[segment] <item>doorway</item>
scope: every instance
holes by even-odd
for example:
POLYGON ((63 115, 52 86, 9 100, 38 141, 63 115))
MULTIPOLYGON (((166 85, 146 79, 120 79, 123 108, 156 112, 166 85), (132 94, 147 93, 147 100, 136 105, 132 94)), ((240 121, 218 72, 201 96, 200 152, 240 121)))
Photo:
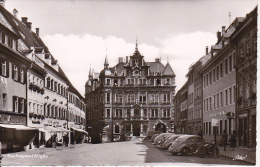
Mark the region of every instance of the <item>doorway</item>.
POLYGON ((140 136, 140 125, 138 124, 134 124, 133 127, 133 136, 140 136))
POLYGON ((155 128, 156 131, 160 131, 164 133, 166 133, 166 126, 162 123, 158 123, 155 128))

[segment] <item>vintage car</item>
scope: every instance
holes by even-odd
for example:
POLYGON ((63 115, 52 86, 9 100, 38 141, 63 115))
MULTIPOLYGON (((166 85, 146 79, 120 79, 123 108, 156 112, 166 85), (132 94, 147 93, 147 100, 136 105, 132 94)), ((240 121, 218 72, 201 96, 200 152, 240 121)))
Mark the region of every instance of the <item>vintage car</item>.
POLYGON ((206 143, 202 137, 197 135, 182 135, 184 136, 179 136, 172 144, 167 151, 168 151, 174 155, 178 155, 176 154, 181 153, 183 155, 189 155, 187 154, 192 153, 199 147, 200 147, 206 143))
POLYGON ((152 144, 155 145, 157 145, 160 141, 161 143, 161 140, 165 138, 174 134, 175 133, 161 133, 161 134, 157 136, 154 140, 152 144))
POLYGON ((160 133, 156 134, 154 134, 149 141, 153 142, 156 137, 160 135, 160 133))
POLYGON ((168 149, 175 140, 182 135, 184 134, 174 134, 176 135, 169 136, 165 141, 158 144, 157 147, 165 149, 168 149))

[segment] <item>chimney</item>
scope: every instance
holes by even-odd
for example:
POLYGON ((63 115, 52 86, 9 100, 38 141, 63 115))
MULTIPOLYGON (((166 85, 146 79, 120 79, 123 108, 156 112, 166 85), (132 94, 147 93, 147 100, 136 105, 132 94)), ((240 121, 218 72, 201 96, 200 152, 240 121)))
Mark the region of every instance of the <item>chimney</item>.
POLYGON ((160 62, 160 58, 155 58, 155 62, 160 62))
POLYGON ((221 41, 221 31, 220 33, 218 30, 217 35, 218 42, 221 41))
POLYGON ((128 63, 128 56, 126 56, 126 63, 128 63))
POLYGON ((119 62, 117 63, 123 63, 123 57, 119 57, 119 62))
POLYGON ((206 46, 206 56, 208 53, 208 46, 206 46))
POLYGON ((225 31, 225 26, 222 26, 222 37, 225 31))
POLYGON ((31 30, 32 26, 32 23, 31 22, 27 22, 26 25, 29 30, 31 30))
POLYGON ((0 6, 6 7, 5 6, 5 1, 7 0, 0 0, 0 6))
POLYGON ((17 18, 18 18, 18 12, 14 7, 13 11, 13 15, 17 18))
POLYGON ((39 38, 39 28, 36 28, 36 34, 39 38))
POLYGON ((21 18, 23 23, 26 24, 28 19, 27 17, 23 17, 21 18))

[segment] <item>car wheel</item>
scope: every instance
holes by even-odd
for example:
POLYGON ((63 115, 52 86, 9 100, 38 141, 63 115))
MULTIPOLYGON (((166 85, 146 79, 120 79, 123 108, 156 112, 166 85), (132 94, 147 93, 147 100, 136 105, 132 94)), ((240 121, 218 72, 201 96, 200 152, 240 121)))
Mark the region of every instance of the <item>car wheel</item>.
POLYGON ((172 155, 177 155, 179 153, 172 153, 172 155))
POLYGON ((189 148, 186 147, 182 149, 181 154, 184 155, 188 155, 190 151, 189 148))

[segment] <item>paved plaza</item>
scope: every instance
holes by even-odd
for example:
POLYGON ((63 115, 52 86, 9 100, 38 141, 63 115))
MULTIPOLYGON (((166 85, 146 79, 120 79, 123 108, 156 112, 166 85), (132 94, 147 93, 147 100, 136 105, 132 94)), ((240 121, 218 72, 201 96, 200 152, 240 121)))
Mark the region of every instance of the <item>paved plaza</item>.
POLYGON ((228 158, 220 157, 216 159, 212 158, 200 158, 193 156, 174 156, 170 154, 164 150, 157 148, 148 141, 147 140, 143 141, 138 138, 133 138, 131 141, 110 143, 94 144, 87 143, 74 145, 70 147, 46 148, 32 150, 7 154, 4 154, 4 157, 2 161, 2 166, 18 166, 25 165, 29 166, 40 165, 85 165, 89 166, 98 165, 112 165, 123 166, 127 165, 134 166, 154 166, 158 165, 162 166, 175 165, 198 165, 214 164, 218 165, 222 164, 243 165, 247 165, 246 163, 239 161, 234 161, 228 158))

